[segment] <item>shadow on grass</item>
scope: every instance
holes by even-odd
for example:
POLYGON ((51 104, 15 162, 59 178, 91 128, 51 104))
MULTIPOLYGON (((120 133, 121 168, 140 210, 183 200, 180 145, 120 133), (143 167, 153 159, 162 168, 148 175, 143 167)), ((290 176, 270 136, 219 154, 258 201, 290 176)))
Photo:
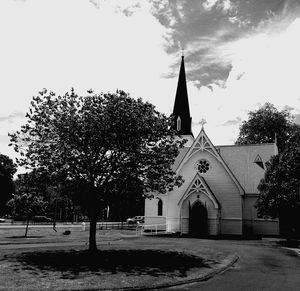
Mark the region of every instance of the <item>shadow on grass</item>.
POLYGON ((185 277, 188 270, 192 268, 210 268, 210 264, 200 257, 177 252, 153 250, 105 250, 92 253, 88 251, 80 251, 72 250, 70 251, 58 251, 36 252, 24 253, 16 255, 6 255, 2 259, 12 261, 21 263, 21 269, 30 271, 34 273, 39 272, 46 273, 50 271, 55 272, 60 272, 61 278, 75 279, 79 276, 89 273, 96 273, 100 275, 106 273, 116 274, 119 273, 124 273, 127 275, 149 275, 153 276, 170 275, 185 277))
POLYGON ((299 248, 300 246, 300 239, 292 238, 294 239, 285 239, 287 240, 276 242, 279 244, 284 247, 293 248, 299 248))
POLYGON ((21 235, 17 236, 10 236, 6 238, 10 238, 13 239, 26 238, 24 239, 29 238, 29 239, 32 238, 41 238, 44 236, 40 236, 28 235, 25 237, 24 235, 21 235))

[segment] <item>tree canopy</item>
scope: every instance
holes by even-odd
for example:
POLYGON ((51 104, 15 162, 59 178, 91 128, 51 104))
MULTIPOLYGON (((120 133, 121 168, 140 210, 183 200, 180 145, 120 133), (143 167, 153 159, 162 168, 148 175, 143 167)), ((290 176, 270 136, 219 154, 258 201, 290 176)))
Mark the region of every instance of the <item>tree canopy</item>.
POLYGON ((1 191, 0 198, 0 216, 4 214, 6 209, 6 204, 7 202, 11 197, 14 191, 13 175, 17 172, 17 168, 16 164, 14 164, 13 160, 8 157, 8 156, 1 154, 0 155, 0 187, 1 191))
POLYGON ((277 140, 277 144, 279 151, 283 150, 287 141, 293 130, 294 125, 293 121, 293 117, 289 111, 287 110, 278 111, 273 104, 265 103, 262 107, 255 111, 250 111, 248 115, 249 115, 248 120, 244 121, 240 127, 240 132, 235 144, 246 144, 267 143, 271 143, 275 141, 275 135, 277 140))
MULTIPOLYGON (((96 221, 101 209, 106 206, 109 195, 116 192, 116 187, 120 190, 130 181, 136 181, 140 192, 146 194, 154 190, 163 193, 183 184, 182 178, 176 175, 171 167, 184 141, 180 141, 175 138, 175 133, 171 128, 171 119, 155 110, 153 105, 140 99, 135 100, 127 93, 123 92, 94 94, 91 90, 86 96, 78 96, 73 89, 64 95, 58 95, 45 89, 32 99, 29 111, 26 115, 27 123, 21 127, 20 131, 10 134, 12 147, 22 156, 17 161, 19 165, 29 168, 39 168, 43 169, 64 183, 70 182, 78 188, 80 204, 87 210, 90 221, 90 249, 96 249, 95 233, 96 229, 96 221)), ((125 192, 119 191, 120 195, 125 192)))

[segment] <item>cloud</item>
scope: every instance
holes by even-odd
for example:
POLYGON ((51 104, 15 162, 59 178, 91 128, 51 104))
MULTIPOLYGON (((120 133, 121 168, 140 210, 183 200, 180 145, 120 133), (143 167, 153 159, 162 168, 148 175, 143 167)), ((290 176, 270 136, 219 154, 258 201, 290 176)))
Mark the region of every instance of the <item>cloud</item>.
POLYGON ((89 0, 89 2, 93 5, 94 5, 95 8, 100 9, 100 4, 101 0, 89 0))
MULTIPOLYGON (((187 78, 199 86, 206 86, 210 87, 214 84, 222 86, 227 79, 232 69, 234 60, 234 51, 231 51, 230 45, 263 32, 267 32, 271 34, 276 30, 284 29, 297 17, 300 7, 298 0, 259 0, 261 1, 251 0, 247 1, 239 0, 234 1, 230 0, 183 1, 167 1, 151 0, 153 15, 157 18, 160 23, 168 29, 168 33, 165 37, 166 41, 165 49, 170 54, 179 55, 180 51, 180 46, 184 47, 186 58, 186 67, 188 70, 187 78)), ((172 77, 177 74, 174 69, 178 67, 178 61, 165 76, 172 77)))
POLYGON ((295 108, 291 106, 287 105, 285 105, 284 108, 284 110, 288 111, 292 111, 296 109, 295 108))
POLYGON ((243 73, 239 73, 236 77, 236 80, 239 80, 244 76, 245 72, 241 72, 243 73))
POLYGON ((0 116, 0 122, 9 121, 7 122, 12 122, 17 118, 23 118, 25 117, 25 113, 23 112, 14 112, 10 114, 5 116, 0 116))
POLYGON ((117 11, 119 11, 125 15, 125 16, 129 17, 131 16, 141 8, 141 6, 139 2, 137 2, 133 4, 132 5, 125 8, 124 8, 120 6, 117 7, 117 11))
POLYGON ((298 124, 300 124, 300 114, 295 114, 295 122, 298 124))
MULTIPOLYGON (((204 117, 207 121, 205 128, 214 142, 219 144, 226 143, 238 135, 237 116, 244 120, 250 110, 254 110, 257 103, 263 104, 268 100, 280 109, 287 104, 295 109, 296 114, 300 112, 298 91, 299 75, 299 42, 300 24, 296 20, 299 15, 300 0, 218 0, 214 1, 168 0, 95 0, 88 1, 76 0, 51 0, 47 1, 31 0, 23 4, 12 1, 0 1, 0 25, 2 44, 0 48, 0 62, 1 96, 6 96, 5 106, 1 106, 0 115, 4 122, 12 110, 24 111, 33 96, 43 87, 62 94, 74 86, 78 93, 83 93, 89 88, 99 91, 113 91, 117 88, 130 92, 133 97, 140 96, 156 105, 158 110, 167 114, 172 112, 180 63, 181 47, 185 49, 185 61, 191 114, 194 122, 194 129, 200 130, 201 126, 196 122, 204 117), (210 2, 211 8, 207 9, 202 5, 210 2)), ((1 127, 2 134, 19 128, 24 119, 19 118, 12 123, 1 127)))
POLYGON ((241 123, 242 119, 239 117, 237 117, 237 118, 233 120, 229 120, 222 124, 224 126, 230 126, 235 125, 241 123))
POLYGON ((205 10, 209 11, 217 4, 218 0, 207 0, 201 5, 203 6, 205 10))
POLYGON ((226 13, 233 11, 235 11, 237 7, 232 1, 228 0, 207 0, 202 4, 203 8, 207 11, 211 11, 214 8, 218 9, 226 13))

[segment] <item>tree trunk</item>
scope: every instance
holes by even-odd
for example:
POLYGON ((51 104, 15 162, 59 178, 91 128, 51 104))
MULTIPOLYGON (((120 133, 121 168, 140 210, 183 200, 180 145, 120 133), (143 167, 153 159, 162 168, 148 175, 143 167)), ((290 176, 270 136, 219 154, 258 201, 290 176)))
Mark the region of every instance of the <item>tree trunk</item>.
POLYGON ((56 198, 55 203, 54 215, 53 224, 53 229, 56 233, 57 232, 56 227, 56 219, 57 205, 57 200, 56 198))
POLYGON ((29 218, 27 218, 26 224, 26 228, 24 237, 27 237, 28 230, 29 222, 29 218))
POLYGON ((96 239, 96 232, 97 220, 97 216, 95 215, 91 215, 89 218, 90 222, 89 239, 89 250, 91 251, 95 251, 97 250, 96 239))
POLYGON ((89 237, 89 251, 95 252, 97 249, 96 238, 96 234, 97 220, 99 213, 99 206, 98 195, 100 195, 99 190, 97 190, 94 186, 94 182, 92 182, 88 190, 89 191, 87 196, 88 198, 88 215, 90 224, 89 237))

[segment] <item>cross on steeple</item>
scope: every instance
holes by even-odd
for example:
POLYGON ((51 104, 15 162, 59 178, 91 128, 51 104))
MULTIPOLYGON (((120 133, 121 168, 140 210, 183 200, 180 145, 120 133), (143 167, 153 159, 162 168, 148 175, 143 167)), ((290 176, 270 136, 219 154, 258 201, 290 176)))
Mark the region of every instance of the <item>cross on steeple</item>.
POLYGON ((203 118, 202 118, 199 123, 202 127, 203 129, 204 127, 204 125, 208 122, 203 118))

